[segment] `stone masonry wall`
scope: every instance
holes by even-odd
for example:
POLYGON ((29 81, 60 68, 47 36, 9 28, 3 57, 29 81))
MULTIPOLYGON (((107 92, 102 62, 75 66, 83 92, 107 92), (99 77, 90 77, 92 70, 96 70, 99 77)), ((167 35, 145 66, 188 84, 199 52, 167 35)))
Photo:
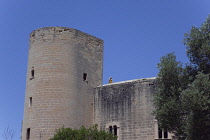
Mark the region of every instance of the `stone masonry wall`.
POLYGON ((25 101, 23 126, 22 131, 22 140, 26 140, 29 136, 31 140, 47 140, 55 134, 55 130, 63 126, 66 127, 77 128, 82 125, 89 126, 93 124, 93 91, 94 87, 101 85, 102 77, 103 49, 103 40, 74 29, 62 27, 47 27, 39 29, 32 32, 30 36, 30 40, 28 60, 25 101), (34 76, 32 76, 32 72, 34 69, 34 76), (30 133, 30 136, 26 135, 30 133))
POLYGON ((143 79, 121 82, 117 83, 113 83, 101 86, 99 86, 95 89, 94 102, 94 119, 96 120, 93 122, 98 124, 100 129, 109 131, 109 126, 117 125, 117 130, 118 140, 154 140, 155 136, 154 131, 154 116, 151 115, 153 109, 152 98, 153 100, 153 95, 155 91, 155 78, 146 78, 148 79, 143 79))

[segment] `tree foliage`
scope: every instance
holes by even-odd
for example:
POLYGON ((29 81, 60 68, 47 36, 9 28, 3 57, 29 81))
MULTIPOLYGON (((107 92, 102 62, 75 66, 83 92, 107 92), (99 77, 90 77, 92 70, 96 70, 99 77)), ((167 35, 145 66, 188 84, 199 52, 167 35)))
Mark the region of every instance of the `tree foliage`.
POLYGON ((190 61, 191 62, 184 67, 183 68, 181 62, 176 62, 176 57, 174 53, 170 53, 160 59, 158 66, 159 71, 157 79, 157 92, 155 95, 154 102, 155 108, 154 114, 158 122, 160 127, 174 133, 176 137, 180 140, 184 139, 193 140, 206 140, 210 138, 210 82, 209 78, 210 68, 210 15, 200 28, 193 26, 189 33, 185 33, 184 43, 187 47, 187 55, 190 61))
POLYGON ((209 74, 198 73, 198 75, 196 75, 196 79, 190 84, 188 89, 184 90, 182 93, 182 99, 184 107, 187 113, 188 113, 186 117, 186 129, 187 139, 191 140, 198 139, 202 140, 206 140, 210 138, 210 83, 209 74))
POLYGON ((187 50, 187 55, 192 65, 194 65, 197 71, 201 71, 205 74, 209 73, 210 71, 210 15, 209 15, 205 22, 202 24, 200 28, 193 26, 190 31, 190 32, 185 34, 185 38, 183 41, 186 46, 187 50))
POLYGON ((177 135, 179 136, 183 136, 183 120, 180 114, 183 114, 182 104, 181 103, 180 96, 182 89, 182 82, 185 79, 183 75, 184 71, 182 67, 181 63, 176 61, 176 57, 174 53, 170 53, 165 56, 162 57, 159 64, 158 65, 159 72, 157 80, 157 92, 155 95, 154 102, 156 109, 154 112, 154 114, 159 123, 159 126, 170 132, 176 131, 177 135))
POLYGON ((96 125, 93 126, 89 128, 85 128, 83 125, 80 129, 75 129, 67 128, 61 127, 63 128, 58 129, 56 133, 53 138, 49 139, 52 140, 117 140, 117 136, 115 136, 112 134, 108 132, 102 130, 98 130, 96 125))

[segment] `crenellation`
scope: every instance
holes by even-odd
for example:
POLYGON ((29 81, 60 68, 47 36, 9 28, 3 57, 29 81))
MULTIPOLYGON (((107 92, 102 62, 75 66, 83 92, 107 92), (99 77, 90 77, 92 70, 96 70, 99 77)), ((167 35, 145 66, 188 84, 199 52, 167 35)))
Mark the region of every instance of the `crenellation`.
POLYGON ((48 39, 48 40, 51 39, 51 40, 55 39, 55 35, 63 35, 58 39, 64 40, 62 39, 66 40, 70 38, 67 38, 71 36, 71 39, 76 39, 77 41, 82 40, 86 40, 87 45, 93 45, 97 46, 103 44, 103 40, 100 39, 96 37, 92 36, 88 34, 72 28, 62 27, 45 27, 33 31, 30 35, 30 39, 32 43, 33 43, 38 40, 42 41, 48 39), (70 33, 72 34, 69 34, 70 33))

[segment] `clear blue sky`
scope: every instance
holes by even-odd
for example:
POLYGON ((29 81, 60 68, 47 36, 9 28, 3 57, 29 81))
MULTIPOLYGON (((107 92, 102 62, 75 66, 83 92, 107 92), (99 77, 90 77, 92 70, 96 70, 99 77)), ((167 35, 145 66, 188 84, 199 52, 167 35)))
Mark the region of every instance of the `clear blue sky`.
POLYGON ((0 62, 1 66, 0 73, 0 96, 0 140, 2 139, 1 134, 4 129, 9 125, 15 132, 15 140, 20 140, 21 123, 23 116, 23 112, 27 63, 28 41, 30 32, 38 28, 49 26, 63 26, 77 29, 103 39, 105 43, 104 50, 104 83, 107 83, 109 76, 113 77, 113 82, 150 77, 156 77, 158 72, 156 66, 162 56, 170 52, 175 52, 179 61, 187 62, 185 47, 182 42, 185 33, 190 30, 192 25, 199 26, 206 18, 210 12, 210 0, 0 0, 0 45, 1 49, 0 54, 0 62))

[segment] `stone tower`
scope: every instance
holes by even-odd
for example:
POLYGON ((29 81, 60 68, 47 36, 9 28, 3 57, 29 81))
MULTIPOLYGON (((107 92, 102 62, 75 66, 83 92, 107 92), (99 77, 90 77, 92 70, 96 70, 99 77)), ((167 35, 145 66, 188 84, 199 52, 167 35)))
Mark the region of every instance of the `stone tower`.
POLYGON ((93 91, 94 87, 101 85, 102 79, 103 51, 103 40, 102 40, 90 35, 74 29, 62 27, 45 27, 34 31, 31 33, 30 38, 26 87, 24 113, 24 117, 22 131, 22 140, 46 140, 53 136, 55 129, 59 128, 63 126, 66 127, 77 128, 82 125, 89 126, 93 124, 93 91))

